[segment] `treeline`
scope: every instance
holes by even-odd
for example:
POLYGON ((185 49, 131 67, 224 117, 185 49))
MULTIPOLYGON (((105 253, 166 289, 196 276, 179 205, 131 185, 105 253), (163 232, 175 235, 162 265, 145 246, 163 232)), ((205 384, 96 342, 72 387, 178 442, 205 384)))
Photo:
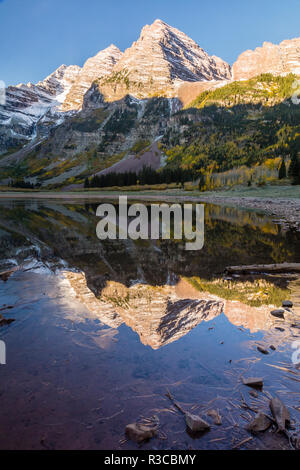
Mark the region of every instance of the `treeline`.
POLYGON ((40 183, 34 184, 27 181, 26 182, 23 178, 21 179, 11 180, 8 184, 9 187, 27 189, 33 189, 41 186, 41 184, 40 183))
POLYGON ((291 161, 288 172, 288 175, 293 185, 300 185, 300 160, 298 154, 296 150, 294 150, 291 155, 291 161))
POLYGON ((102 175, 95 175, 94 177, 85 179, 84 188, 98 188, 118 186, 148 185, 159 184, 169 184, 173 183, 182 184, 188 181, 194 181, 198 177, 192 170, 184 170, 180 168, 172 169, 164 169, 157 171, 149 167, 144 167, 139 173, 132 172, 114 173, 110 173, 102 175))

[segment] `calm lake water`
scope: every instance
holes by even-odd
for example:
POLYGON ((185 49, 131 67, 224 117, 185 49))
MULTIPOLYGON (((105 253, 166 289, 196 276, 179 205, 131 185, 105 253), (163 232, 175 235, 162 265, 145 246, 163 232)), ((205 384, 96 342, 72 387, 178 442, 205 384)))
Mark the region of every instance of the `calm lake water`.
POLYGON ((213 308, 205 315, 189 291, 183 291, 179 297, 175 290, 180 278, 197 276, 207 279, 223 273, 226 266, 271 263, 300 262, 300 233, 283 228, 266 216, 252 212, 210 205, 205 206, 205 245, 201 251, 186 251, 182 242, 172 240, 140 241, 125 240, 99 241, 96 236, 97 219, 95 212, 99 202, 17 201, 0 201, 0 272, 20 266, 9 278, 0 280, 0 312, 4 319, 14 319, 12 323, 0 327, 0 339, 6 342, 7 364, 0 366, 0 449, 135 449, 139 446, 124 437, 125 426, 142 418, 158 417, 160 424, 158 436, 140 446, 145 449, 176 449, 289 448, 288 439, 271 431, 253 437, 245 428, 254 413, 245 408, 244 401, 252 408, 267 411, 270 397, 277 394, 288 407, 292 417, 293 432, 300 432, 300 372, 292 361, 292 343, 300 337, 300 330, 293 323, 250 312, 213 308), (168 389, 184 409, 203 415, 210 409, 217 409, 222 418, 222 426, 211 424, 211 431, 196 437, 188 434, 183 417, 166 396, 168 389), (264 388, 255 398, 241 381, 241 376, 264 377, 264 388), (269 355, 262 355, 257 349, 258 344, 268 349, 269 355))

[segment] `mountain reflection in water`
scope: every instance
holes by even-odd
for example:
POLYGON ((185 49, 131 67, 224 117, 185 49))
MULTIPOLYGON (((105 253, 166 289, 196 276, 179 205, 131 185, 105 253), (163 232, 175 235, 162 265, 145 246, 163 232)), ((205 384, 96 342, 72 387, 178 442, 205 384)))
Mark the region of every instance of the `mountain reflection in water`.
POLYGON ((156 348, 183 335, 204 319, 211 320, 223 311, 232 323, 255 331, 268 328, 275 323, 267 308, 252 308, 238 303, 222 302, 212 296, 198 292, 180 277, 200 276, 207 278, 224 271, 225 267, 232 264, 258 264, 279 263, 287 261, 300 262, 300 233, 292 231, 283 230, 267 217, 259 214, 210 204, 205 206, 205 244, 203 249, 198 251, 185 251, 184 242, 177 240, 99 240, 96 235, 96 226, 99 219, 94 214, 99 203, 59 203, 43 201, 3 201, 0 206, 1 233, 0 259, 11 259, 16 264, 29 263, 35 260, 55 269, 67 268, 81 272, 65 272, 65 276, 83 303, 98 316, 103 323, 115 328, 124 322, 138 332, 142 342, 156 348))
MULTIPOLYGON (((186 251, 184 242, 176 240, 114 240, 100 241, 96 236, 97 219, 95 212, 99 202, 0 201, 0 272, 15 266, 22 266, 4 282, 0 281, 0 307, 13 306, 8 315, 16 321, 0 330, 1 335, 8 345, 9 362, 1 371, 4 385, 0 391, 3 407, 1 418, 4 428, 14 426, 15 432, 0 439, 0 448, 39 448, 44 446, 36 440, 37 432, 46 436, 47 448, 117 448, 126 424, 135 420, 138 415, 166 409, 165 387, 173 387, 182 402, 193 403, 219 399, 215 404, 226 409, 224 393, 236 404, 231 412, 237 422, 242 419, 238 413, 240 396, 238 385, 240 375, 256 368, 252 375, 263 374, 275 393, 279 387, 292 404, 298 385, 295 380, 283 385, 275 369, 283 360, 290 361, 290 343, 299 331, 291 323, 272 317, 268 306, 255 307, 224 299, 196 290, 188 280, 194 277, 209 279, 222 274, 226 266, 291 262, 300 262, 300 233, 293 230, 283 229, 266 216, 251 212, 211 205, 205 205, 205 245, 201 251, 186 251), (265 365, 264 357, 257 350, 257 344, 273 345, 276 352, 265 357, 274 369, 265 365), (100 418, 95 418, 93 409, 98 410, 100 395, 103 405, 100 418), (59 432, 41 427, 58 422, 59 432), (43 408, 45 401, 49 404, 47 414, 43 408), (15 414, 5 411, 15 409, 15 414)), ((181 418, 175 415, 167 421, 164 414, 160 418, 167 431, 169 424, 179 433, 177 440, 170 437, 158 444, 158 448, 185 448, 193 444, 181 435, 181 418)), ((219 439, 218 430, 212 430, 209 438, 203 437, 197 448, 222 448, 222 444, 212 444, 209 440, 219 439)), ((240 436, 241 429, 231 431, 240 436)), ((224 441, 224 449, 230 445, 224 441)))

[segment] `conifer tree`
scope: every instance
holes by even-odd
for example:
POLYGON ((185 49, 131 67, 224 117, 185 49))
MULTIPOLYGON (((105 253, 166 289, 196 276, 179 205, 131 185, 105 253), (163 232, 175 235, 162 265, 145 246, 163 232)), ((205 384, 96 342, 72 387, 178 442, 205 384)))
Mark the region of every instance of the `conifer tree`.
POLYGON ((286 167, 284 158, 282 158, 282 159, 279 169, 278 177, 280 180, 286 178, 287 174, 286 176, 286 167))
POLYGON ((291 161, 288 173, 289 178, 292 180, 292 184, 295 185, 296 185, 300 184, 300 163, 299 159, 298 154, 295 150, 292 154, 291 159, 291 161))

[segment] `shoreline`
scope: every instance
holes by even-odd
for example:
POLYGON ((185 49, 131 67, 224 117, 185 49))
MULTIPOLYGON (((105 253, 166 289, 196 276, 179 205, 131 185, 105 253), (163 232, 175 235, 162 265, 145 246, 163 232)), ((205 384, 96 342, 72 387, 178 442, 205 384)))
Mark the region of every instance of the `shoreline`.
POLYGON ((189 202, 208 203, 230 207, 234 207, 238 209, 251 210, 264 213, 272 217, 279 218, 278 223, 292 227, 300 230, 300 198, 270 198, 270 196, 260 196, 219 195, 213 194, 194 196, 196 195, 185 195, 166 193, 168 194, 160 193, 151 194, 145 193, 122 193, 108 192, 97 192, 93 193, 89 192, 43 192, 0 192, 0 200, 13 199, 21 200, 36 199, 49 199, 66 201, 77 200, 116 200, 120 196, 127 196, 128 200, 134 200, 174 202, 189 202))

